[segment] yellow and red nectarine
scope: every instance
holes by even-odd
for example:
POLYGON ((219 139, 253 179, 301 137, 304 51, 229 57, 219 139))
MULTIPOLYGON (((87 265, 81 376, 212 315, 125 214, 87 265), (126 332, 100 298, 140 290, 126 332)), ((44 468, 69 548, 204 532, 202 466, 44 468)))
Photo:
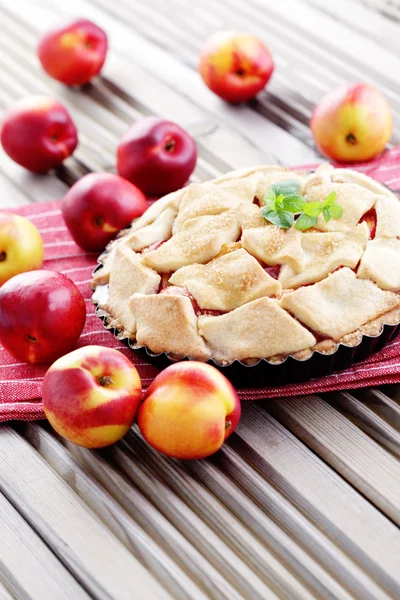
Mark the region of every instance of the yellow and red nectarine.
POLYGON ((34 224, 24 217, 17 215, 4 213, 0 213, 0 286, 11 278, 20 273, 38 269, 42 266, 44 254, 43 243, 40 234, 34 224))
POLYGON ((269 51, 262 41, 254 35, 225 31, 221 31, 216 33, 207 40, 201 52, 198 70, 206 85, 217 95, 228 102, 235 103, 245 102, 255 97, 265 86, 273 73, 274 67, 273 59, 269 51))
POLYGON ((234 388, 224 375, 211 365, 194 361, 183 361, 170 366, 160 373, 150 385, 138 410, 137 422, 142 435, 151 446, 161 452, 172 457, 182 459, 199 459, 214 454, 222 445, 228 436, 233 432, 239 421, 241 412, 240 401, 234 388))
POLYGON ((135 367, 123 354, 114 349, 98 346, 84 346, 62 357, 51 366, 44 379, 42 393, 44 411, 52 427, 61 435, 75 444, 88 448, 98 448, 107 446, 121 439, 132 426, 142 394, 140 377, 135 367))
POLYGON ((388 102, 379 90, 369 85, 359 83, 350 85, 342 85, 327 94, 314 110, 310 124, 315 141, 321 152, 333 160, 345 162, 366 161, 371 159, 384 150, 391 137, 392 127, 392 113, 388 102))

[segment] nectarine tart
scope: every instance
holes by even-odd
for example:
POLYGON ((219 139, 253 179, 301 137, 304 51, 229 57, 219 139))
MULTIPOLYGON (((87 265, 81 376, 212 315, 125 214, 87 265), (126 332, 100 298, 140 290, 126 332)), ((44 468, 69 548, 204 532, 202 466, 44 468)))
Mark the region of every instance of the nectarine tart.
MULTIPOLYGON (((386 188, 359 172, 323 165, 311 173, 294 172, 274 165, 236 171, 209 182, 190 185, 157 201, 105 250, 92 281, 99 316, 135 349, 144 348, 152 355, 165 353, 172 361, 186 357, 204 361, 211 360, 221 367, 239 361, 246 366, 263 361, 276 365, 287 362, 288 356, 303 363, 315 354, 331 356, 341 347, 357 348, 365 336, 376 339, 388 328, 385 340, 394 335, 400 322, 400 201, 386 188)), ((354 358, 355 352, 345 354, 354 358)))

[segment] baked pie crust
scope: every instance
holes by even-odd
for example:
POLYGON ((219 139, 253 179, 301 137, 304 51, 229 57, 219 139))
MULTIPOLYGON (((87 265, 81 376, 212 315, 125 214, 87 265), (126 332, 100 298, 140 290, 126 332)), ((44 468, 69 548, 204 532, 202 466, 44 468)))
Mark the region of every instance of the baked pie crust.
POLYGON ((323 165, 311 174, 298 173, 276 166, 255 167, 232 172, 210 182, 190 185, 157 201, 110 245, 100 259, 101 266, 94 275, 92 287, 108 285, 107 299, 100 306, 109 326, 114 327, 135 346, 145 347, 152 353, 166 353, 174 359, 186 357, 202 360, 214 359, 218 364, 225 365, 237 360, 250 364, 255 359, 265 358, 274 363, 283 362, 288 354, 304 361, 315 351, 333 354, 340 344, 355 346, 366 332, 377 335, 385 323, 392 325, 400 323, 400 202, 389 190, 364 175, 351 170, 323 165), (297 179, 302 193, 308 202, 321 201, 334 190, 343 209, 343 217, 327 222, 320 216, 314 228, 305 231, 280 229, 262 217, 260 207, 270 185, 286 179, 297 179))

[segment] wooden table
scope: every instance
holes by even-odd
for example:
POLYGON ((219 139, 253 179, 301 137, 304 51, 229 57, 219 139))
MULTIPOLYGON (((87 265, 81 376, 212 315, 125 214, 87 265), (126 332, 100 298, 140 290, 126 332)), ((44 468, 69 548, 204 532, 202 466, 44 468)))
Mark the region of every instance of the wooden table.
MULTIPOLYGON (((134 429, 122 442, 103 452, 88 452, 63 441, 42 424, 2 425, 0 432, 0 597, 38 600, 105 599, 260 599, 384 599, 400 597, 400 388, 389 387, 244 405, 241 425, 221 452, 207 461, 179 463, 152 452, 134 429)), ((80 147, 60 172, 42 178, 27 174, 0 152, 1 205, 12 206, 60 198, 77 178, 90 170, 113 170, 116 144, 128 125, 143 115, 158 114, 181 123, 196 139, 200 156, 193 180, 204 180, 233 168, 260 163, 301 164, 319 161, 307 123, 314 105, 326 91, 344 80, 363 80, 377 85, 388 97, 395 116, 393 144, 400 143, 400 6, 396 0, 338 0, 328 3, 323 0, 67 0, 1 0, 0 107, 30 93, 57 95, 70 109, 80 131, 80 147), (221 102, 207 90, 195 70, 200 44, 211 32, 226 27, 251 31, 267 41, 276 59, 276 73, 267 90, 248 106, 231 107, 221 102), (82 90, 67 89, 48 78, 39 67, 34 51, 39 32, 66 14, 91 18, 110 33, 111 51, 102 77, 82 90)))

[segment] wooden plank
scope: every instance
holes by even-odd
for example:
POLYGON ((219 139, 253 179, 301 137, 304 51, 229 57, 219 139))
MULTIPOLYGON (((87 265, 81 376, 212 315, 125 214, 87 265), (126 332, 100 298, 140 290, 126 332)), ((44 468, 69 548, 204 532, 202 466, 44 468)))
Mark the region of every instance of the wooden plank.
POLYGON ((391 19, 395 22, 400 22, 400 7, 398 4, 397 0, 356 0, 361 4, 371 7, 377 11, 381 12, 384 16, 391 19))
MULTIPOLYGON (((24 204, 31 202, 48 202, 60 199, 64 196, 69 188, 52 173, 47 176, 34 174, 22 168, 8 157, 4 152, 0 152, 0 172, 3 178, 8 181, 8 185, 16 189, 15 193, 18 203, 24 204)), ((3 191, 0 202, 3 207, 10 206, 6 195, 3 191)), ((10 189, 11 196, 14 193, 10 189)))
POLYGON ((385 392, 387 387, 390 390, 386 393, 379 389, 373 388, 368 388, 360 390, 354 390, 353 393, 356 397, 368 403, 379 416, 387 421, 395 430, 400 432, 400 408, 399 404, 400 396, 400 386, 385 386, 385 392))
MULTIPOLYGON (((223 510, 216 499, 210 501, 214 503, 212 509, 199 515, 193 506, 187 504, 169 487, 173 482, 171 477, 167 483, 152 471, 147 461, 133 453, 137 445, 135 437, 135 444, 129 444, 129 450, 125 452, 126 442, 105 450, 106 462, 101 465, 85 462, 85 467, 91 469, 95 468, 96 475, 101 478, 101 482, 132 515, 136 514, 136 506, 132 500, 129 490, 133 487, 137 489, 152 502, 156 508, 218 571, 240 593, 241 597, 267 600, 281 596, 282 591, 297 598, 309 598, 309 593, 280 562, 245 531, 231 514, 223 510), (128 482, 128 486, 123 486, 118 471, 128 482), (119 470, 112 469, 107 465, 117 465, 119 470)), ((178 477, 178 463, 171 461, 176 466, 172 478, 178 477)), ((79 452, 71 445, 67 445, 76 457, 79 452)))
POLYGON ((267 6, 260 0, 251 0, 252 5, 258 6, 259 10, 255 13, 249 11, 249 16, 259 17, 263 23, 262 15, 274 15, 274 23, 283 31, 292 36, 292 40, 302 47, 308 47, 315 51, 322 48, 325 56, 325 48, 331 55, 335 54, 342 62, 345 57, 347 68, 354 70, 362 69, 364 73, 370 75, 377 81, 381 81, 392 90, 396 90, 397 78, 396 74, 400 67, 400 61, 397 55, 369 37, 359 34, 355 29, 341 23, 326 12, 319 11, 306 3, 293 0, 285 0, 279 3, 272 3, 267 6))
POLYGON ((25 192, 18 187, 13 180, 8 178, 3 172, 0 172, 0 186, 1 190, 0 205, 0 209, 18 207, 28 203, 30 198, 25 194, 25 192))
MULTIPOLYGON (((132 433, 126 439, 129 451, 113 453, 112 458, 136 485, 140 485, 134 477, 138 471, 138 464, 159 481, 164 481, 182 501, 219 532, 232 528, 229 522, 220 524, 221 514, 220 502, 224 505, 248 528, 250 532, 275 554, 282 564, 307 585, 316 598, 347 598, 349 589, 352 597, 374 600, 389 597, 346 556, 305 519, 281 495, 277 494, 266 479, 258 477, 259 493, 255 499, 253 493, 255 488, 249 484, 257 478, 257 474, 227 447, 210 460, 177 463, 161 456, 141 440, 139 436, 132 433), (227 454, 232 458, 230 470, 226 459, 227 454), (275 514, 270 508, 275 502, 278 508, 275 514), (300 519, 302 536, 297 531, 300 519), (237 477, 241 469, 244 477, 237 477), (218 498, 218 505, 212 498, 218 498)), ((176 501, 168 501, 167 506, 176 506, 176 501)), ((165 511, 164 504, 160 498, 160 510, 165 511)), ((283 597, 294 597, 287 590, 283 597)), ((246 542, 239 539, 241 546, 245 547, 246 542)), ((259 572, 257 561, 253 568, 259 572)), ((148 486, 148 494, 154 495, 148 486)))
MULTIPOLYGON (((368 572, 373 573, 374 579, 378 582, 390 593, 400 594, 400 573, 399 569, 400 543, 400 533, 397 527, 330 468, 291 433, 280 424, 257 403, 247 402, 243 404, 242 419, 236 435, 232 436, 231 444, 233 448, 286 497, 303 511, 307 516, 312 521, 368 572)), ((329 423, 324 425, 324 429, 331 427, 329 423)))
POLYGON ((400 49, 397 24, 380 14, 370 6, 364 6, 358 2, 353 0, 337 0, 333 3, 328 4, 323 0, 302 0, 331 16, 334 20, 339 21, 345 24, 353 30, 354 28, 362 35, 374 40, 380 44, 398 53, 400 49))
POLYGON ((396 523, 400 525, 400 463, 357 427, 322 399, 316 396, 307 396, 300 398, 282 398, 277 401, 268 401, 268 409, 276 418, 322 457, 329 464, 368 498, 396 523))
POLYGON ((90 452, 69 444, 73 454, 62 444, 63 440, 37 424, 18 425, 18 432, 29 440, 45 459, 92 509, 129 550, 135 554, 175 595, 186 599, 192 598, 199 600, 207 597, 218 600, 237 600, 241 597, 236 590, 169 522, 140 492, 136 487, 130 485, 114 467, 106 462, 100 453, 90 452))
POLYGON ((1 514, 0 535, 0 578, 11 592, 17 597, 29 598, 33 600, 42 600, 46 598, 57 598, 57 600, 85 600, 91 598, 34 531, 2 494, 0 494, 0 510, 1 514))
MULTIPOLYGON (((247 519, 249 528, 255 531, 260 538, 264 539, 264 524, 262 519, 256 521, 253 517, 254 506, 258 507, 278 525, 283 532, 287 532, 300 549, 303 549, 331 575, 337 584, 348 590, 352 598, 358 598, 362 600, 375 600, 389 597, 376 582, 371 571, 367 573, 358 565, 353 553, 346 553, 336 544, 333 538, 319 527, 319 523, 308 517, 299 506, 286 497, 274 486, 269 477, 261 476, 252 466, 252 451, 247 447, 245 452, 246 460, 227 444, 221 452, 213 458, 212 463, 232 481, 236 489, 243 490, 252 502, 248 515, 240 502, 237 508, 238 514, 242 520, 247 519)), ((326 584, 334 598, 343 598, 347 592, 343 591, 338 593, 316 569, 314 573, 320 585, 326 584)), ((203 483, 202 475, 196 473, 198 480, 203 483)), ((226 492, 223 496, 224 502, 228 501, 226 492)), ((192 471, 198 464, 190 465, 192 471)), ((320 590, 318 597, 323 597, 320 590)), ((211 481, 209 476, 206 481, 211 481)))
POLYGON ((4 582, 0 580, 0 600, 15 600, 15 596, 12 596, 11 593, 6 587, 4 582))
MULTIPOLYGON (((267 583, 268 587, 279 597, 311 598, 310 592, 305 585, 296 578, 290 567, 275 557, 275 549, 267 548, 246 529, 234 515, 221 504, 220 498, 222 491, 215 497, 200 485, 194 477, 189 477, 182 466, 178 462, 162 458, 147 447, 136 433, 130 431, 121 448, 110 449, 110 456, 133 484, 143 490, 170 521, 184 528, 186 535, 190 535, 192 543, 196 544, 200 536, 204 537, 203 543, 208 544, 207 552, 214 555, 213 562, 235 572, 243 580, 243 576, 238 569, 243 560, 253 574, 246 582, 247 588, 255 583, 255 575, 267 583), (230 552, 220 551, 222 543, 234 551, 241 562, 229 558, 230 552), (203 528, 207 523, 208 534, 203 528), (153 488, 156 479, 158 489, 153 488), (152 474, 150 480, 146 473, 152 474)), ((251 593, 250 589, 244 596, 253 598, 256 590, 251 593)))
POLYGON ((353 421, 360 429, 364 431, 384 447, 400 459, 400 431, 394 427, 374 411, 370 403, 356 399, 352 394, 345 392, 336 392, 324 398, 332 406, 340 408, 343 413, 353 421))
POLYGON ((89 508, 69 487, 31 446, 8 426, 3 425, 0 434, 0 490, 53 551, 68 568, 87 591, 97 598, 114 598, 132 600, 132 589, 140 598, 172 598, 154 578, 95 516, 89 508))

